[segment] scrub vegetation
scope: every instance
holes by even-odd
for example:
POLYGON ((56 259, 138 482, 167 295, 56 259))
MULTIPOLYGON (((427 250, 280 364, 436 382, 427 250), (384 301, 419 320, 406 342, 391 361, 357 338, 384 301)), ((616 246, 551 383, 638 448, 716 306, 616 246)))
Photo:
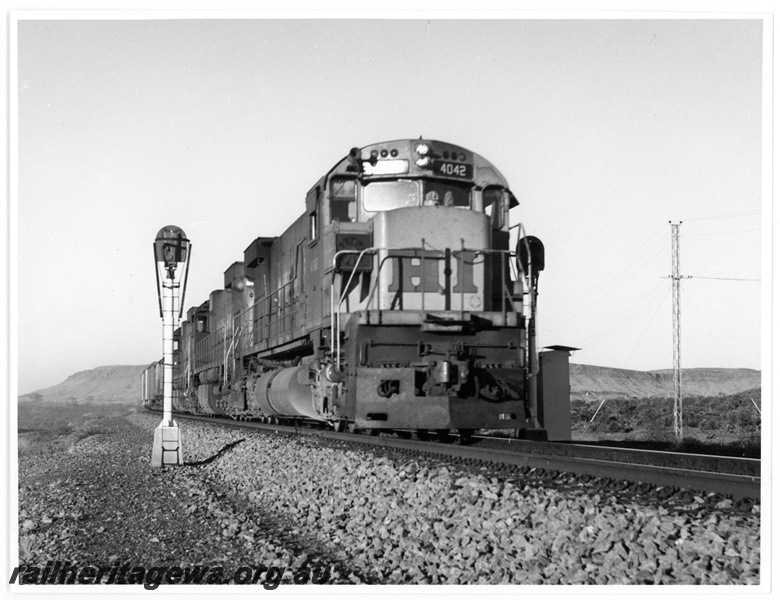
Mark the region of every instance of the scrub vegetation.
POLYGON ((672 419, 674 402, 672 398, 661 398, 590 400, 572 400, 572 428, 575 439, 594 440, 600 438, 616 441, 655 442, 670 449, 705 450, 708 446, 714 451, 756 457, 760 456, 761 415, 761 389, 755 389, 726 396, 689 396, 683 398, 683 428, 684 440, 682 444, 674 444, 672 419))
POLYGON ((82 402, 52 402, 29 400, 18 403, 18 450, 20 455, 31 452, 42 453, 50 453, 64 451, 72 452, 75 445, 82 440, 93 435, 105 433, 109 430, 109 423, 137 411, 137 407, 119 404, 106 404, 94 401, 82 402))

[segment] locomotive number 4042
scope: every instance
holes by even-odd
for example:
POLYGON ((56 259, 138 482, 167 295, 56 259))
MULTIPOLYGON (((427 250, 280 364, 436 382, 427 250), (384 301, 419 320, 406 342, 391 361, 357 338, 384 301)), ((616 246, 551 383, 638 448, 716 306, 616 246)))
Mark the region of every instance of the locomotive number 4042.
POLYGON ((442 175, 453 177, 472 179, 473 168, 471 164, 456 163, 440 160, 434 161, 434 171, 442 175))

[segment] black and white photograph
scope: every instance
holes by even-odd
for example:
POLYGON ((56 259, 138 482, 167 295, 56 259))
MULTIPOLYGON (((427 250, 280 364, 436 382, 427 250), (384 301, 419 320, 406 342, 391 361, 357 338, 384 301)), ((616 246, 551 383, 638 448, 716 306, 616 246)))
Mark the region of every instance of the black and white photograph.
POLYGON ((610 2, 603 6, 488 3, 357 5, 194 4, 10 7, 8 18, 7 368, 9 373, 6 592, 44 597, 60 591, 133 597, 150 591, 181 595, 224 593, 363 594, 365 585, 436 585, 411 593, 544 595, 725 593, 752 596, 772 593, 771 480, 772 364, 774 15, 770 2, 683 2, 671 13, 649 3, 610 2))

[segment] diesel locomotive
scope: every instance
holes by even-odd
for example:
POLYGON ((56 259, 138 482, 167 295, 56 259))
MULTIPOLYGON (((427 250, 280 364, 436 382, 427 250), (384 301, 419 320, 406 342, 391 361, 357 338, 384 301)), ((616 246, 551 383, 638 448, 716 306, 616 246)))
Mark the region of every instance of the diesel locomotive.
MULTIPOLYGON (((326 424, 340 430, 417 432, 420 437, 457 430, 465 438, 478 429, 505 430, 521 438, 570 440, 569 349, 560 345, 537 351, 535 336, 536 304, 539 276, 544 267, 544 246, 536 237, 526 235, 522 224, 510 226, 510 212, 519 205, 503 176, 488 160, 462 147, 435 140, 403 139, 353 149, 308 190, 302 215, 278 237, 258 237, 244 250, 243 259, 224 271, 224 289, 215 290, 205 302, 189 309, 174 336, 174 411, 268 421, 296 420, 326 424), (516 247, 510 249, 510 229, 518 227, 516 247)), ((162 361, 142 373, 142 402, 152 410, 162 405, 162 361)))

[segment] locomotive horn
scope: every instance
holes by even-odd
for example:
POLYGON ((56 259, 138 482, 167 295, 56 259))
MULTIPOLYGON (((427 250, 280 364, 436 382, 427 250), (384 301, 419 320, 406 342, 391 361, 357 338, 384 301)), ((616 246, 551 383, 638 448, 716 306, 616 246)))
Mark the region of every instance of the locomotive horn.
POLYGON ((361 174, 363 173, 363 162, 361 158, 361 150, 357 147, 353 147, 350 151, 348 157, 350 162, 350 166, 349 170, 354 170, 361 174))

